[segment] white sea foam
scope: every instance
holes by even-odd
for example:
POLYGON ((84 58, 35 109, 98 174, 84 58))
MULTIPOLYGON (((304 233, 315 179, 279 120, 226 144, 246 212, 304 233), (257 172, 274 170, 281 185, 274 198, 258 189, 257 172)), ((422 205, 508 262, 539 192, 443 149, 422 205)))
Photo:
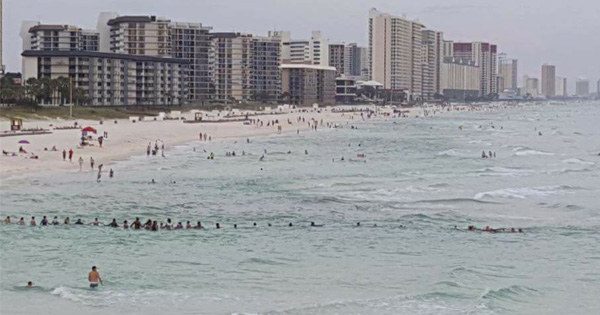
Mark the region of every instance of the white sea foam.
POLYGON ((479 193, 475 195, 474 199, 495 198, 522 199, 526 199, 530 197, 544 197, 558 194, 568 192, 566 191, 576 189, 578 188, 567 186, 541 186, 537 187, 531 187, 513 188, 509 188, 479 193))
POLYGON ((595 163, 593 162, 584 161, 580 159, 574 158, 570 158, 572 159, 566 159, 561 162, 569 164, 588 165, 595 165, 595 163))

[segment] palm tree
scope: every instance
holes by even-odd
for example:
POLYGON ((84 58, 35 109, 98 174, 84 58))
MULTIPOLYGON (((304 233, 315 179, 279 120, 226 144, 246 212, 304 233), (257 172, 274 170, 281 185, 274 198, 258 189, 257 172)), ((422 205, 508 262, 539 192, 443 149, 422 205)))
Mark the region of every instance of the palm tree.
POLYGON ((59 95, 59 103, 62 104, 67 103, 65 102, 70 102, 70 80, 67 78, 61 76, 55 80, 54 80, 56 85, 57 91, 59 95))

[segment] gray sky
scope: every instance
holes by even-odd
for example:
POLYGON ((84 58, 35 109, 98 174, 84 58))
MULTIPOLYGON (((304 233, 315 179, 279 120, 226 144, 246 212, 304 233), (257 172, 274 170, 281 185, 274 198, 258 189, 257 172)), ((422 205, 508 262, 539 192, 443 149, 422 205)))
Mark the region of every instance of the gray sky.
POLYGON ((43 23, 73 24, 86 28, 95 28, 97 18, 100 11, 115 11, 122 15, 129 14, 157 15, 180 21, 199 22, 212 27, 218 31, 237 31, 263 35, 270 29, 290 30, 294 38, 310 37, 310 30, 321 30, 324 36, 333 41, 356 42, 366 45, 368 10, 373 7, 397 15, 406 13, 409 18, 418 19, 430 28, 443 31, 446 39, 469 41, 476 40, 493 42, 499 45, 500 52, 505 52, 511 57, 519 59, 519 81, 524 74, 539 76, 541 65, 546 62, 557 65, 557 75, 568 77, 570 89, 573 93, 575 79, 580 76, 589 78, 595 92, 595 84, 600 77, 600 0, 422 0, 418 1, 380 0, 148 0, 4 0, 4 59, 9 71, 20 71, 21 41, 19 35, 21 20, 39 20, 43 23))

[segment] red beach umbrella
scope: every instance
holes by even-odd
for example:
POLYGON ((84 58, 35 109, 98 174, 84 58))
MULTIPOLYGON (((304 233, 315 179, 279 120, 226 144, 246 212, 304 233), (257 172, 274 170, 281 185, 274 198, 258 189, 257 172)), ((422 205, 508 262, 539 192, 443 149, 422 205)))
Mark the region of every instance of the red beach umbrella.
POLYGON ((82 132, 88 132, 97 133, 96 129, 92 128, 94 127, 89 127, 89 126, 87 127, 83 129, 82 128, 82 132))

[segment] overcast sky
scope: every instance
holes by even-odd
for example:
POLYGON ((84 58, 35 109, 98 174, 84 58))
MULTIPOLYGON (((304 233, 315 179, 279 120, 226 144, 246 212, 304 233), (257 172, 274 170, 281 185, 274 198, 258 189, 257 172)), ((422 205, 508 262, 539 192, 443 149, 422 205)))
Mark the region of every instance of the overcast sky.
POLYGON ((594 83, 600 78, 600 0, 422 0, 418 1, 398 0, 4 0, 4 59, 9 71, 20 71, 21 40, 18 34, 22 20, 38 20, 44 23, 54 23, 78 25, 84 28, 95 28, 99 11, 114 11, 122 15, 131 14, 155 15, 166 17, 174 21, 200 22, 218 31, 236 31, 264 35, 271 29, 290 30, 294 38, 309 38, 311 30, 319 30, 333 42, 356 42, 366 45, 368 10, 373 7, 397 15, 406 14, 409 18, 418 19, 429 28, 443 31, 446 39, 461 41, 488 41, 499 45, 499 51, 519 60, 519 81, 524 74, 539 76, 541 65, 546 62, 557 65, 557 75, 568 77, 571 93, 576 78, 580 76, 587 77, 594 83))

